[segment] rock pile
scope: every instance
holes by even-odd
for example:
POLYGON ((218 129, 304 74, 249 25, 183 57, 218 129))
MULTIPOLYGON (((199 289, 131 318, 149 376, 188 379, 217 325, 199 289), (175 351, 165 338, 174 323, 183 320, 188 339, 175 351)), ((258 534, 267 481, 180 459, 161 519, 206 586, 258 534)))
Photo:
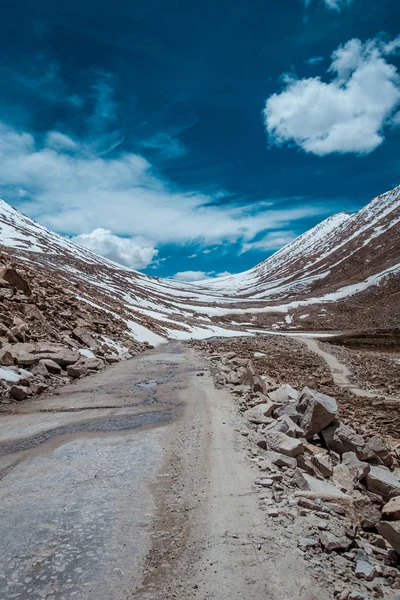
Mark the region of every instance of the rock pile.
POLYGON ((335 595, 342 600, 353 598, 385 597, 390 589, 400 589, 400 573, 398 569, 400 554, 400 481, 396 474, 399 464, 396 454, 376 435, 368 437, 361 435, 338 419, 338 406, 335 398, 307 387, 297 390, 289 385, 278 385, 267 376, 263 377, 257 372, 252 361, 237 357, 234 352, 209 354, 216 386, 228 385, 237 397, 245 422, 241 433, 249 439, 252 459, 263 474, 254 481, 260 490, 260 500, 272 522, 293 522, 293 528, 299 532, 298 547, 306 559, 319 575, 327 568, 327 561, 331 568, 325 573, 329 581, 335 584, 335 595))
POLYGON ((35 273, 20 260, 17 267, 8 263, 1 267, 8 259, 0 256, 0 403, 5 404, 26 398, 101 369, 108 365, 143 350, 148 346, 136 342, 126 334, 126 324, 114 315, 98 309, 95 304, 80 298, 75 285, 63 283, 58 280, 56 271, 44 273, 38 267, 35 273))

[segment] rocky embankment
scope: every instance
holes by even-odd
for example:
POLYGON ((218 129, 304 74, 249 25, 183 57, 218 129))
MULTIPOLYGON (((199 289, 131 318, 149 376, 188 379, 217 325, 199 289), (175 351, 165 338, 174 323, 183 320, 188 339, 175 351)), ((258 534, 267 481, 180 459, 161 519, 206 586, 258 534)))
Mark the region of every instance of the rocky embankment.
POLYGON ((216 386, 229 386, 243 415, 243 428, 241 432, 249 440, 249 456, 260 471, 254 485, 259 489, 259 503, 264 508, 271 527, 289 527, 295 543, 315 577, 332 587, 333 595, 341 600, 358 600, 374 598, 393 598, 396 590, 400 589, 400 507, 399 454, 376 435, 361 435, 338 419, 338 404, 335 398, 307 386, 298 390, 288 384, 280 385, 266 373, 258 373, 252 360, 241 358, 234 352, 218 352, 217 345, 205 342, 196 342, 210 361, 216 386))
POLYGON ((144 350, 148 345, 139 343, 128 336, 122 323, 112 315, 99 310, 79 297, 79 284, 63 283, 61 279, 55 281, 55 277, 41 272, 33 273, 32 269, 19 264, 18 268, 0 258, 3 265, 0 269, 0 404, 8 404, 62 385, 83 376, 97 371, 114 362, 144 350))

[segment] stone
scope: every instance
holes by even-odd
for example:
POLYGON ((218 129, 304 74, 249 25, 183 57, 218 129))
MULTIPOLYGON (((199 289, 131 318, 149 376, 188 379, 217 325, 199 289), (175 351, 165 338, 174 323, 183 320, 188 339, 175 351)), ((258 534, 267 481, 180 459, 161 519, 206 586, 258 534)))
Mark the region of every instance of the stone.
POLYGON ((302 550, 304 551, 317 546, 319 545, 319 541, 314 538, 300 537, 298 541, 298 547, 302 550))
POLYGON ((14 364, 14 360, 12 355, 9 351, 2 348, 0 351, 0 364, 4 366, 13 366, 14 364))
POLYGON ((353 479, 357 482, 364 478, 369 472, 371 467, 368 463, 359 460, 354 452, 345 452, 342 456, 342 463, 347 467, 350 472, 353 479))
POLYGON ((268 387, 266 383, 262 378, 261 376, 256 374, 253 379, 252 390, 257 393, 258 392, 267 395, 268 391, 268 387))
POLYGON ((328 449, 341 455, 347 452, 355 452, 359 458, 365 446, 365 443, 363 437, 355 432, 350 426, 345 425, 339 421, 333 421, 333 422, 320 432, 323 440, 328 449))
POLYGON ((331 483, 323 479, 321 480, 300 471, 300 469, 296 469, 294 475, 294 481, 301 490, 308 491, 324 495, 328 494, 334 496, 343 496, 343 493, 336 487, 331 483))
POLYGON ((303 448, 302 443, 300 440, 292 438, 283 433, 279 432, 266 432, 265 438, 267 449, 275 451, 290 457, 295 457, 299 454, 303 452, 303 448))
POLYGON ((31 369, 32 374, 37 376, 44 377, 49 377, 49 372, 46 367, 43 361, 41 360, 41 361, 31 369))
POLYGON ((48 386, 43 383, 37 382, 39 383, 33 383, 30 388, 33 394, 41 394, 47 390, 48 388, 48 386))
MULTIPOLYGON (((366 442, 364 450, 364 454, 365 460, 369 460, 371 463, 378 464, 383 464, 384 466, 391 467, 393 463, 393 458, 391 454, 390 449, 378 436, 373 436, 366 442)), ((361 455, 360 458, 364 458, 361 455)))
POLYGON ((321 511, 321 506, 312 500, 308 498, 299 497, 298 499, 297 497, 297 505, 302 508, 317 512, 321 511))
POLYGON ((12 385, 9 391, 9 393, 10 397, 18 401, 21 401, 27 398, 30 394, 30 390, 27 388, 23 386, 19 385, 12 385))
POLYGON ((300 438, 304 437, 304 431, 288 416, 285 415, 278 418, 277 422, 282 423, 285 427, 284 433, 290 437, 296 438, 300 438))
POLYGON ((120 362, 120 358, 118 355, 114 354, 107 354, 105 358, 106 362, 109 364, 114 364, 120 362))
POLYGON ((342 463, 333 467, 332 480, 339 489, 343 492, 352 494, 351 493, 354 489, 354 483, 353 478, 350 471, 346 465, 342 463))
POLYGON ((376 526, 381 519, 381 514, 380 509, 376 508, 368 496, 357 490, 352 493, 353 500, 355 509, 358 516, 358 521, 361 526, 366 529, 371 529, 376 526))
POLYGON ((24 311, 25 317, 29 320, 33 321, 35 320, 43 322, 45 318, 43 314, 38 307, 34 304, 26 304, 24 307, 24 311))
POLYGON ((247 410, 242 414, 249 422, 257 424, 266 424, 271 422, 271 419, 268 418, 272 413, 275 407, 275 406, 272 402, 270 402, 259 404, 254 407, 247 410))
POLYGON ((267 514, 269 518, 270 517, 275 518, 279 516, 279 510, 276 508, 271 508, 267 510, 267 514))
POLYGON ((400 520, 400 496, 392 498, 382 509, 382 515, 385 520, 400 520))
POLYGON ((336 400, 333 397, 320 393, 305 386, 300 395, 298 405, 299 410, 302 414, 299 424, 304 431, 306 439, 310 439, 316 434, 329 425, 335 418, 338 408, 336 400))
POLYGON ((254 365, 252 361, 248 361, 244 374, 242 375, 241 384, 243 385, 247 385, 251 387, 252 387, 254 380, 254 376, 256 375, 256 371, 254 365))
POLYGON ((298 424, 301 416, 298 412, 295 404, 288 404, 286 405, 280 405, 275 409, 273 413, 273 417, 277 419, 282 416, 288 416, 294 423, 298 424))
POLYGON ((60 365, 51 359, 43 359, 39 361, 39 365, 44 365, 48 372, 52 374, 60 374, 62 369, 60 365))
POLYGON ((333 472, 333 468, 332 459, 329 454, 323 454, 319 453, 312 456, 312 462, 321 473, 325 477, 330 477, 333 472))
POLYGON ((67 375, 74 379, 77 379, 81 377, 86 374, 87 370, 84 365, 80 364, 76 364, 72 365, 68 365, 67 368, 67 375))
POLYGON ((42 359, 51 359, 61 366, 65 366, 69 364, 73 364, 79 359, 80 355, 76 350, 66 347, 61 344, 53 342, 31 342, 21 343, 17 343, 4 345, 3 349, 8 350, 11 354, 18 365, 32 365, 36 364, 42 359))
POLYGON ((283 454, 274 451, 266 450, 264 454, 267 459, 273 464, 279 467, 285 467, 295 469, 297 466, 296 458, 292 458, 283 454))
POLYGON ((387 468, 382 466, 378 466, 372 465, 370 470, 364 480, 367 489, 372 492, 379 495, 387 502, 393 497, 400 495, 400 482, 396 475, 387 468))
POLYGON ((277 404, 282 404, 282 405, 294 403, 295 404, 297 403, 299 396, 299 392, 291 386, 287 384, 283 384, 277 389, 273 391, 268 394, 270 399, 277 404))
POLYGON ((356 577, 369 581, 372 581, 378 574, 375 566, 370 563, 368 556, 364 551, 358 550, 357 554, 355 572, 356 577))
POLYGON ((400 556, 400 521, 381 521, 377 526, 377 530, 381 535, 393 548, 398 556, 400 556))
POLYGON ((230 371, 226 376, 226 383, 232 385, 236 386, 240 384, 240 378, 237 372, 235 371, 230 371))
POLYGON ((319 539, 320 543, 324 550, 328 552, 337 551, 346 551, 352 544, 352 540, 344 534, 338 536, 333 533, 328 531, 325 531, 320 534, 319 539))
POLYGON ((324 476, 322 474, 315 465, 312 461, 311 457, 303 454, 299 454, 296 458, 297 462, 297 466, 308 474, 313 476, 319 479, 323 479, 324 476))
POLYGON ((7 281, 10 285, 12 287, 22 291, 26 296, 31 296, 31 290, 29 284, 14 268, 6 267, 0 270, 0 278, 5 281, 7 281))
POLYGON ((94 338, 87 330, 82 327, 76 327, 72 332, 73 336, 84 345, 92 349, 96 349, 99 347, 99 343, 94 338))
POLYGON ((273 486, 274 482, 274 480, 270 478, 260 478, 256 480, 255 481, 255 485, 257 485, 265 488, 269 488, 273 486))

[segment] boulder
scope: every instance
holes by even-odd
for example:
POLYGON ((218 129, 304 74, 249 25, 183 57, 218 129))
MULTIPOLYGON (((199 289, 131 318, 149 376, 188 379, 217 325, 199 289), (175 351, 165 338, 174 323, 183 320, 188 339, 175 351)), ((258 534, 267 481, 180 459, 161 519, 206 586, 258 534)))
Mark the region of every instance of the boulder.
POLYGON ((317 467, 312 461, 311 457, 307 455, 299 454, 296 458, 297 462, 297 466, 306 473, 315 477, 318 479, 322 479, 324 478, 323 474, 319 471, 317 467))
POLYGON ((92 349, 96 349, 99 347, 99 343, 95 339, 87 330, 82 327, 76 327, 72 333, 74 337, 84 345, 92 349))
POLYGON ((332 479, 336 486, 343 492, 351 494, 354 489, 354 482, 353 477, 350 471, 346 465, 342 463, 337 465, 333 467, 332 479))
POLYGON ((304 431, 297 425, 295 423, 291 418, 286 415, 284 415, 278 418, 277 422, 283 424, 285 427, 284 433, 290 437, 299 438, 304 437, 304 431))
POLYGON ((21 385, 12 385, 9 391, 9 393, 10 397, 18 401, 21 401, 27 398, 31 393, 29 389, 21 385))
POLYGON ((323 479, 318 479, 310 475, 301 472, 300 469, 296 469, 294 476, 294 480, 296 484, 301 490, 313 492, 317 494, 327 495, 334 496, 343 496, 343 493, 336 487, 331 483, 323 479))
POLYGON ((34 304, 28 304, 24 305, 24 312, 27 319, 32 321, 35 320, 42 321, 42 323, 45 319, 43 314, 38 307, 34 304))
POLYGON ((298 412, 295 404, 280 405, 275 409, 273 413, 273 417, 277 419, 282 416, 288 416, 294 423, 298 424, 301 416, 298 412))
POLYGON ((252 387, 254 380, 254 376, 256 375, 256 371, 253 362, 249 360, 244 373, 242 376, 241 383, 243 385, 247 385, 251 387, 252 387))
POLYGON ((394 473, 387 468, 373 465, 364 480, 366 486, 368 490, 382 497, 385 501, 389 501, 393 497, 400 495, 400 482, 394 473))
POLYGON ((350 426, 345 425, 339 421, 334 421, 320 432, 322 439, 329 450, 336 452, 341 455, 346 452, 355 452, 360 459, 360 452, 362 452, 365 446, 365 443, 363 437, 355 432, 350 426))
POLYGON ((329 454, 318 453, 312 456, 312 462, 321 473, 325 477, 330 477, 333 472, 333 468, 332 459, 329 454))
POLYGON ((249 422, 257 424, 266 424, 271 422, 271 419, 268 418, 274 410, 275 406, 271 401, 266 403, 259 404, 254 407, 249 409, 242 414, 249 422))
POLYGON ((64 346, 61 344, 50 342, 30 342, 26 343, 6 344, 3 349, 8 350, 19 365, 32 365, 36 364, 42 359, 51 359, 61 366, 65 366, 69 364, 73 364, 81 357, 77 351, 64 346))
POLYGON ((302 442, 296 439, 290 437, 281 432, 266 432, 265 437, 267 449, 272 450, 290 457, 295 457, 299 454, 303 452, 302 442))
POLYGON ((49 373, 42 359, 39 363, 32 368, 31 373, 36 376, 47 377, 45 378, 49 377, 49 373))
POLYGON ((0 270, 0 278, 5 281, 9 283, 11 287, 15 288, 22 291, 26 296, 31 296, 31 290, 29 284, 14 268, 6 267, 0 270))
POLYGON ((271 451, 265 451, 265 457, 273 464, 279 467, 285 467, 295 469, 297 465, 296 459, 277 452, 271 451))
POLYGON ((257 393, 258 392, 263 393, 261 394, 267 395, 268 391, 268 387, 266 383, 262 378, 261 376, 257 375, 255 375, 253 379, 252 390, 257 393))
POLYGON ((336 400, 332 397, 318 392, 305 386, 300 395, 298 405, 299 411, 303 413, 299 423, 300 427, 304 430, 306 439, 311 438, 329 425, 335 418, 338 408, 336 400))
POLYGON ((283 384, 279 388, 268 394, 271 400, 277 404, 283 404, 281 405, 292 404, 296 404, 298 400, 299 396, 299 392, 291 386, 287 384, 283 384))
POLYGON ((342 456, 342 463, 347 467, 350 472, 353 479, 357 482, 364 478, 369 472, 371 467, 368 463, 359 460, 354 452, 345 452, 342 456))
POLYGON ((240 384, 240 379, 239 374, 235 371, 231 370, 226 376, 226 380, 225 378, 226 383, 232 385, 236 386, 240 384))
POLYGON ((386 521, 381 521, 377 526, 378 531, 381 535, 393 548, 398 556, 400 556, 400 521, 394 521, 390 522, 386 521))
POLYGON ((325 531, 320 534, 319 539, 321 545, 326 552, 339 551, 346 551, 352 544, 352 540, 345 535, 345 533, 337 535, 329 531, 325 531))
POLYGON ((376 526, 381 519, 381 514, 379 510, 374 505, 368 496, 363 494, 357 490, 352 495, 356 512, 358 516, 358 521, 361 526, 366 529, 370 529, 376 526))
POLYGON ((382 465, 389 467, 391 467, 393 463, 393 458, 391 454, 390 448, 383 442, 379 436, 373 436, 366 442, 365 447, 363 451, 360 456, 361 459, 367 460, 373 464, 382 465))
POLYGON ((388 520, 400 520, 400 496, 398 496, 393 498, 387 503, 385 505, 382 509, 382 513, 383 519, 388 520))
POLYGON ((14 360, 12 354, 7 350, 3 348, 0 351, 0 364, 3 366, 13 366, 14 364, 14 360))
POLYGON ((49 373, 54 374, 60 374, 62 369, 60 365, 53 360, 51 359, 40 359, 39 364, 44 366, 49 373))
POLYGON ((79 361, 72 365, 67 366, 67 374, 74 379, 79 378, 91 371, 95 371, 99 369, 104 363, 100 359, 94 358, 81 358, 79 361))
POLYGON ((357 552, 357 557, 356 562, 355 573, 356 577, 369 581, 372 581, 378 574, 375 566, 371 564, 367 554, 363 551, 359 549, 357 552))

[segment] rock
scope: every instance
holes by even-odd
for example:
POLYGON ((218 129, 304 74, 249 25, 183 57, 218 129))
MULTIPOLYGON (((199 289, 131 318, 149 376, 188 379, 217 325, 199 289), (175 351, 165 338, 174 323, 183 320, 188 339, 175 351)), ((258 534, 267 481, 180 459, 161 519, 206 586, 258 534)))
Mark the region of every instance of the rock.
POLYGON ((33 394, 38 394, 38 395, 44 392, 48 389, 48 386, 43 383, 39 383, 33 383, 31 386, 31 390, 33 394))
POLYGON ((231 385, 235 385, 236 386, 240 384, 240 378, 237 372, 235 371, 230 371, 226 376, 226 383, 231 385))
POLYGON ((107 354, 107 355, 105 358, 107 363, 112 364, 114 364, 120 362, 120 358, 118 355, 114 354, 107 354))
POLYGON ((37 320, 42 322, 46 319, 45 318, 43 314, 38 307, 34 304, 25 304, 24 309, 25 317, 29 320, 34 321, 32 320, 37 320))
POLYGON ((400 520, 400 496, 398 496, 393 498, 383 507, 382 511, 382 515, 385 520, 400 520))
POLYGON ((271 463, 279 467, 285 467, 295 469, 297 465, 296 459, 277 452, 271 451, 266 451, 265 456, 271 463))
POLYGON ((350 471, 346 465, 342 463, 333 467, 332 479, 336 486, 343 492, 347 493, 351 493, 354 489, 354 481, 352 475, 350 471))
POLYGON ((270 517, 275 518, 279 516, 279 510, 276 508, 271 508, 267 510, 267 514, 269 518, 270 517))
POLYGON ((319 453, 312 456, 312 462, 321 473, 325 477, 330 477, 333 472, 333 467, 332 460, 329 454, 323 454, 319 453))
POLYGON ((82 327, 78 327, 74 329, 72 333, 74 337, 84 345, 92 349, 96 349, 99 348, 99 344, 89 332, 82 327))
MULTIPOLYGON (((393 458, 391 454, 390 449, 378 436, 372 436, 366 443, 364 450, 364 454, 365 460, 368 460, 373 463, 379 465, 383 464, 384 466, 391 467, 393 463, 393 458)), ((364 458, 361 455, 360 458, 364 458)))
POLYGON ((381 521, 377 526, 378 531, 382 536, 393 548, 398 556, 400 556, 400 521, 390 521, 392 522, 385 521, 381 521))
POLYGON ((366 529, 371 529, 376 526, 381 519, 381 512, 374 505, 368 496, 357 490, 352 493, 354 504, 354 506, 358 516, 358 521, 361 526, 366 529))
POLYGON ((258 392, 263 393, 261 394, 267 395, 268 391, 268 389, 267 385, 260 375, 255 375, 253 379, 253 381, 252 390, 257 393, 258 392))
POLYGON ((294 480, 296 484, 301 490, 319 493, 323 495, 327 494, 335 496, 342 496, 343 494, 339 489, 329 482, 325 480, 321 480, 300 471, 300 469, 296 469, 294 475, 294 480))
POLYGON ((0 364, 4 366, 13 366, 14 364, 14 360, 12 354, 8 350, 2 349, 0 351, 0 364))
POLYGON ((299 423, 300 427, 304 430, 306 439, 309 439, 326 427, 334 420, 338 409, 336 400, 332 397, 318 392, 309 388, 305 387, 302 391, 299 398, 298 407, 299 411, 303 413, 299 423))
POLYGON ((285 455, 291 457, 295 457, 299 454, 303 452, 302 442, 296 439, 294 439, 281 432, 266 432, 265 436, 266 444, 268 449, 285 455))
POLYGON ((32 365, 36 364, 42 359, 51 359, 62 366, 75 363, 79 358, 80 356, 78 352, 61 344, 50 342, 37 342, 35 343, 30 342, 26 343, 18 343, 6 345, 2 349, 8 350, 19 365, 32 365))
POLYGON ((321 506, 312 500, 308 498, 307 498, 299 497, 301 498, 297 498, 297 505, 300 507, 317 512, 321 511, 321 506))
POLYGON ((284 433, 290 437, 299 438, 304 437, 304 432, 297 424, 296 426, 295 422, 289 417, 285 415, 278 418, 277 422, 282 423, 285 427, 284 433))
POLYGON ((352 545, 352 540, 347 537, 344 533, 338 536, 329 531, 325 531, 320 534, 319 539, 320 543, 324 550, 328 552, 337 551, 345 551, 352 545))
POLYGON ((49 373, 54 374, 60 374, 62 369, 61 369, 60 365, 51 359, 41 359, 39 362, 40 365, 44 365, 44 366, 49 373))
POLYGON ((273 403, 268 401, 267 403, 258 404, 258 405, 245 411, 243 415, 249 422, 257 424, 263 424, 270 423, 271 419, 268 418, 272 413, 275 407, 273 403))
POLYGON ((0 279, 7 281, 10 285, 12 287, 22 291, 26 296, 31 296, 31 290, 29 285, 27 281, 14 269, 9 267, 6 267, 0 270, 0 279))
POLYGON ((357 554, 355 572, 356 577, 369 581, 372 581, 377 575, 377 571, 375 566, 371 564, 368 557, 366 553, 361 550, 358 550, 357 554))
POLYGON ((350 426, 345 425, 339 421, 333 421, 330 425, 321 431, 321 436, 325 444, 329 450, 336 452, 341 455, 347 452, 355 452, 359 458, 365 446, 365 443, 363 437, 355 432, 350 426))
POLYGON ((301 416, 298 412, 295 404, 289 404, 285 405, 280 405, 275 409, 273 413, 273 417, 277 419, 282 416, 286 416, 290 418, 294 423, 298 424, 301 416))
POLYGON ((293 403, 296 404, 298 400, 299 396, 299 392, 291 386, 287 384, 283 384, 277 389, 272 392, 269 392, 268 396, 271 400, 277 404, 281 404, 284 405, 293 403))
POLYGON ((49 377, 49 373, 42 359, 38 364, 33 367, 31 371, 33 375, 38 376, 45 377, 49 377))
POLYGON ((371 466, 367 463, 359 460, 354 452, 345 452, 342 456, 342 460, 343 464, 347 467, 351 474, 354 480, 358 482, 366 476, 369 473, 371 466))
POLYGON ((385 501, 389 501, 393 497, 400 495, 400 482, 394 473, 391 472, 388 468, 381 466, 375 466, 373 465, 365 478, 365 484, 368 490, 382 497, 385 501))
POLYGON ((244 373, 242 376, 241 383, 243 385, 247 385, 251 387, 252 387, 256 373, 256 371, 253 362, 249 360, 244 373))
POLYGON ((319 544, 318 540, 314 538, 300 537, 298 541, 298 547, 302 550, 304 551, 310 548, 312 548, 318 546, 319 544))
POLYGON ((297 466, 306 473, 315 477, 318 479, 323 479, 324 477, 323 475, 312 461, 311 457, 305 455, 299 454, 296 458, 297 462, 297 466))
POLYGON ((30 390, 27 388, 23 386, 19 385, 12 385, 9 391, 9 393, 10 397, 18 401, 21 401, 27 398, 30 394, 30 390))
POLYGON ((255 481, 255 485, 261 486, 265 488, 269 488, 273 486, 274 482, 273 479, 267 478, 260 478, 256 480, 255 481))

